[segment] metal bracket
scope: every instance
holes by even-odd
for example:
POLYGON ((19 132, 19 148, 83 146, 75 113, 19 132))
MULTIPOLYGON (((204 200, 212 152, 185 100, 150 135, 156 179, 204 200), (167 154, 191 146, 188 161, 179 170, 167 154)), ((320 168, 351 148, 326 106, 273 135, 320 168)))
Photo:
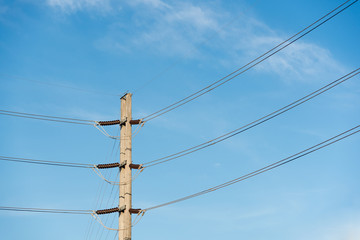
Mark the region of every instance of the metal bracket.
POLYGON ((129 92, 130 91, 126 91, 120 98, 121 99, 125 97, 129 92))
POLYGON ((120 162, 119 168, 125 168, 125 167, 127 163, 126 159, 125 162, 124 160, 121 164, 120 162))
POLYGON ((126 205, 124 205, 119 208, 119 212, 124 212, 126 209, 126 205))
POLYGON ((122 126, 124 126, 126 124, 127 120, 127 118, 124 119, 119 121, 119 125, 122 126))

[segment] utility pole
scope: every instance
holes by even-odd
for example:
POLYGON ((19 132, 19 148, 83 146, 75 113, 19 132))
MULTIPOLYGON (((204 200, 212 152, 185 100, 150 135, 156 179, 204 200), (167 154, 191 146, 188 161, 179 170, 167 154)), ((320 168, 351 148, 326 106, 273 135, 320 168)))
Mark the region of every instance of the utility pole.
POLYGON ((130 121, 132 120, 132 93, 128 93, 121 98, 121 116, 120 120, 123 124, 120 124, 120 165, 119 198, 119 210, 125 205, 125 209, 123 212, 119 212, 119 230, 118 234, 119 240, 131 240, 131 215, 130 210, 132 207, 132 175, 131 171, 130 164, 132 164, 132 126, 130 121))
POLYGON ((136 120, 132 120, 132 93, 127 93, 121 97, 121 113, 120 120, 106 121, 100 121, 97 123, 101 126, 120 125, 120 158, 119 163, 102 164, 98 164, 97 168, 101 169, 118 168, 120 172, 119 187, 119 203, 117 207, 95 211, 97 215, 119 212, 118 237, 119 240, 131 240, 132 223, 131 214, 141 214, 142 209, 132 209, 132 169, 137 169, 139 172, 142 168, 142 165, 136 164, 132 164, 132 125, 137 125, 142 123, 141 119, 136 120))

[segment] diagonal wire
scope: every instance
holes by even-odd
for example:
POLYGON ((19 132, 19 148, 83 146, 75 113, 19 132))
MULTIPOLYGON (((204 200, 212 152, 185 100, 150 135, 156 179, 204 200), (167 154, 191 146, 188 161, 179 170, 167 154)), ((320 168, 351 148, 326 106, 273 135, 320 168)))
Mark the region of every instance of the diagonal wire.
POLYGON ((283 107, 264 116, 241 127, 231 131, 218 137, 195 146, 170 155, 147 162, 142 164, 144 168, 153 166, 173 160, 189 154, 203 149, 223 141, 248 130, 252 128, 270 120, 288 111, 306 102, 344 82, 352 78, 360 73, 360 68, 355 70, 328 84, 309 94, 283 107))
POLYGON ((322 142, 293 155, 271 164, 252 172, 224 183, 216 186, 184 197, 168 202, 158 205, 144 209, 143 212, 144 212, 158 208, 163 207, 183 201, 193 198, 215 191, 229 186, 268 171, 286 164, 312 153, 328 146, 360 132, 359 128, 360 125, 357 126, 350 129, 337 135, 322 142))
POLYGON ((207 93, 228 82, 243 73, 244 73, 259 64, 293 43, 305 36, 325 23, 345 10, 351 6, 359 0, 356 0, 344 7, 350 0, 347 0, 336 8, 325 15, 302 30, 294 35, 258 57, 245 65, 224 77, 207 86, 188 96, 176 102, 153 113, 142 118, 142 122, 146 122, 158 117, 179 107, 207 93), (343 8, 336 12, 341 6, 343 8), (311 26, 316 25, 313 27, 311 26))
MULTIPOLYGON (((236 16, 232 19, 224 24, 217 30, 212 34, 199 43, 200 46, 203 45, 213 39, 214 39, 217 34, 224 29, 232 24, 236 21, 242 16, 245 16, 244 12, 246 12, 246 8, 245 11, 243 8, 243 11, 239 13, 240 14, 236 16)), ((178 60, 173 63, 168 65, 164 70, 160 72, 152 78, 147 81, 135 90, 133 91, 133 95, 148 85, 152 82, 156 80, 172 69, 177 65, 178 65, 180 61, 178 60)), ((253 5, 256 0, 255 0, 251 2, 253 5)))
MULTIPOLYGON (((108 186, 103 186, 106 184, 103 181, 99 187, 99 194, 97 194, 96 208, 97 208, 101 207, 106 190, 108 186)), ((117 158, 116 156, 118 156, 119 146, 117 139, 114 139, 114 140, 110 154, 107 158, 111 159, 114 157, 114 153, 115 154, 115 158, 117 158), (116 151, 115 149, 116 146, 116 151)), ((94 228, 92 227, 93 223, 97 221, 95 217, 94 219, 90 224, 90 225, 87 238, 86 239, 88 239, 88 237, 93 236, 92 232, 94 231, 94 228)), ((107 177, 111 177, 112 171, 108 171, 107 173, 107 177)), ((97 229, 95 237, 96 236, 100 230, 100 226, 97 225, 97 229)), ((116 130, 119 132, 120 130, 121 129, 116 130)))

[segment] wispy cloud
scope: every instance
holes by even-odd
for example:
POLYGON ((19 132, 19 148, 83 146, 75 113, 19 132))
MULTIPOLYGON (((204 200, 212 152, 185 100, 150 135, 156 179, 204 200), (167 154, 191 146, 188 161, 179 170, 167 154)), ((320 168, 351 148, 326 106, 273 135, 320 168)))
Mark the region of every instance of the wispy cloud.
MULTIPOLYGON (((256 68, 258 71, 275 74, 283 79, 292 81, 293 80, 313 81, 313 77, 319 78, 331 76, 345 73, 346 70, 344 66, 334 58, 329 50, 309 41, 305 38, 292 44, 260 64, 256 68)), ((229 58, 224 58, 223 63, 227 65, 232 65, 232 62, 245 63, 257 57, 278 45, 295 32, 285 33, 281 33, 273 29, 269 26, 262 22, 249 16, 241 19, 239 23, 234 25, 220 37, 231 47, 222 49, 228 53, 229 58)))
POLYGON ((94 10, 102 12, 109 12, 114 7, 110 0, 46 0, 47 5, 51 7, 59 10, 63 12, 68 14, 73 13, 79 11, 83 11, 94 10))
MULTIPOLYGON (((95 47, 112 53, 116 52, 120 54, 146 50, 150 54, 160 55, 167 57, 189 58, 202 60, 209 59, 220 64, 225 68, 232 69, 244 64, 275 46, 293 33, 283 33, 272 28, 245 11, 235 13, 228 9, 222 9, 221 6, 207 5, 190 1, 178 2, 166 2, 159 0, 138 0, 119 2, 111 0, 46 0, 49 6, 60 10, 66 13, 73 13, 77 11, 88 11, 93 10, 105 13, 121 8, 127 8, 131 13, 131 18, 111 23, 104 37, 95 41, 95 47), (125 23, 131 20, 131 24, 125 23)), ((346 71, 344 66, 336 60, 329 50, 305 39, 295 43, 268 59, 257 67, 257 71, 273 74, 285 80, 291 80, 313 81, 314 77, 321 79, 340 74, 346 71)))
POLYGON ((310 237, 306 239, 328 240, 356 240, 360 239, 360 222, 359 218, 354 217, 350 217, 347 219, 342 219, 336 222, 328 223, 317 229, 316 233, 311 233, 311 237, 310 237))
MULTIPOLYGON (((280 76, 289 81, 298 79, 309 82, 313 81, 314 75, 318 79, 323 77, 327 77, 331 75, 335 76, 339 76, 346 71, 344 66, 334 59, 330 51, 315 44, 304 42, 299 42, 290 46, 285 50, 275 55, 263 64, 259 65, 258 70, 268 72, 272 72, 280 76)), ((278 42, 281 42, 280 38, 278 42)))
POLYGON ((128 52, 130 48, 133 51, 141 51, 145 50, 151 54, 161 55, 167 57, 194 58, 198 58, 203 55, 197 45, 204 41, 207 35, 213 33, 218 27, 218 22, 216 19, 216 15, 211 9, 194 5, 189 3, 164 4, 160 3, 154 4, 150 6, 144 1, 136 1, 128 4, 131 8, 137 6, 133 9, 132 22, 131 27, 119 22, 113 23, 104 37, 96 41, 96 47, 114 53, 114 50, 120 52, 128 52), (112 45, 115 49, 109 49, 112 45))
POLYGON ((167 4, 160 0, 133 0, 128 2, 130 5, 135 6, 143 5, 154 8, 159 9, 167 8, 171 8, 170 5, 167 4))

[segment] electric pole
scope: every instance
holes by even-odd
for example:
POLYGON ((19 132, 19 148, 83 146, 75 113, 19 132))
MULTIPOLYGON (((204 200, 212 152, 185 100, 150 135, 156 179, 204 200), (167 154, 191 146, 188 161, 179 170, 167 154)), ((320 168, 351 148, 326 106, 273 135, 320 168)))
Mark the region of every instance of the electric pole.
POLYGON ((119 216, 118 231, 118 240, 131 240, 132 223, 131 214, 141 214, 142 209, 132 209, 132 169, 137 169, 139 172, 142 168, 142 165, 136 164, 132 164, 132 125, 137 125, 142 123, 141 119, 136 120, 132 120, 132 93, 127 93, 121 97, 121 112, 120 120, 106 121, 101 121, 97 123, 101 126, 120 125, 120 159, 118 163, 102 164, 98 164, 97 168, 101 169, 118 168, 120 172, 119 187, 119 203, 117 207, 95 211, 98 215, 118 212, 119 216))
POLYGON ((121 116, 120 121, 124 124, 120 124, 120 165, 119 198, 119 209, 125 206, 125 210, 123 212, 119 212, 119 232, 118 234, 119 240, 131 240, 131 215, 130 210, 132 207, 132 177, 130 165, 132 162, 132 128, 131 124, 132 116, 132 96, 129 92, 121 98, 121 116))

